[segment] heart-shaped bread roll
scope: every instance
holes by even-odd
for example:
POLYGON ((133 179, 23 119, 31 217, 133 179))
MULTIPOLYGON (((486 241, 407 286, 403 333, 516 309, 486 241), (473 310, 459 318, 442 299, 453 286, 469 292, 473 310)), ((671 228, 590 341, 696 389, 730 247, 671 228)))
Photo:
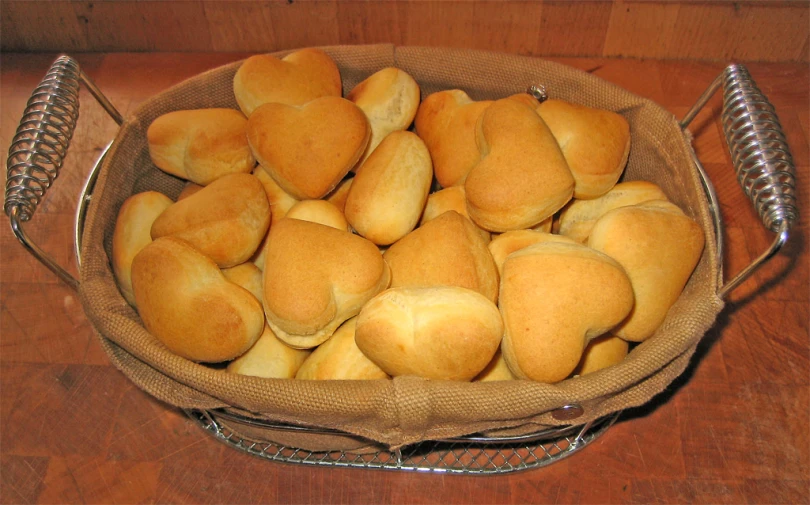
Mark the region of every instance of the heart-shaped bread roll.
POLYGON ((248 120, 247 137, 252 152, 261 165, 285 192, 297 199, 319 199, 332 191, 357 162, 367 146, 370 135, 369 124, 363 112, 350 101, 337 97, 322 97, 298 107, 275 103, 268 103, 255 110, 248 120))
POLYGON ((469 381, 484 369, 493 357, 500 343, 503 329, 500 315, 495 304, 475 291, 451 286, 422 288, 392 288, 375 297, 364 306, 357 319, 355 339, 358 347, 368 357, 391 376, 412 375, 430 379, 469 381))
POLYGON ((629 181, 617 184, 610 190, 600 197, 588 200, 573 200, 560 212, 557 232, 581 243, 585 243, 594 225, 599 218, 611 210, 617 208, 641 203, 653 200, 667 200, 665 193, 654 183, 646 181, 629 181))
POLYGON ((304 200, 299 202, 289 209, 286 215, 287 218, 296 219, 317 223, 344 231, 350 231, 349 225, 343 213, 333 204, 325 200, 304 200))
POLYGON ((630 281, 621 266, 608 256, 580 244, 549 241, 533 245, 513 253, 504 261, 499 302, 504 324, 503 355, 510 369, 516 376, 546 383, 556 383, 568 377, 578 364, 588 341, 606 332, 621 322, 633 308, 633 293, 630 281))
POLYGON ((279 103, 298 106, 320 97, 327 96, 341 97, 342 93, 342 84, 339 70, 333 60, 321 50, 312 48, 305 48, 289 54, 282 59, 266 54, 252 56, 245 60, 236 73, 233 80, 235 98, 244 115, 249 116, 260 106, 266 103, 279 103))
POLYGON ((628 342, 612 334, 605 334, 590 341, 584 350, 582 358, 573 373, 575 375, 583 376, 622 362, 628 354, 629 348, 628 342))
POLYGON ((347 220, 358 233, 378 245, 390 245, 414 229, 424 208, 429 192, 433 175, 430 155, 422 140, 416 134, 406 131, 398 131, 389 134, 357 171, 346 201, 345 212, 347 220))
POLYGON ((361 164, 390 133, 407 129, 412 122, 419 106, 420 98, 420 89, 415 80, 408 74, 402 70, 392 67, 388 67, 373 74, 356 86, 345 97, 356 104, 366 115, 370 124, 371 134, 370 140, 365 152, 360 161, 361 164))
POLYGON ((267 231, 271 218, 269 205, 262 185, 257 178, 249 174, 235 174, 220 178, 191 196, 170 206, 152 223, 151 236, 155 239, 166 236, 173 236, 185 240, 209 257, 221 267, 231 267, 245 262, 254 254, 267 231))
POLYGON ((227 280, 213 261, 183 240, 172 237, 155 239, 134 258, 132 265, 132 282, 139 313, 146 329, 174 353, 191 360, 201 362, 220 362, 233 359, 247 351, 259 337, 264 327, 264 316, 261 305, 255 297, 243 288, 227 280))
POLYGON ((313 380, 367 380, 386 379, 390 378, 385 372, 365 356, 357 346, 355 341, 356 317, 353 317, 340 326, 331 338, 316 348, 303 364, 296 375, 296 379, 313 380))
POLYGON ((135 301, 131 279, 131 267, 134 257, 148 244, 152 242, 151 233, 151 228, 154 221, 163 211, 174 203, 166 196, 153 190, 132 195, 125 200, 118 212, 112 239, 112 267, 120 292, 129 304, 135 306, 135 301))
POLYGON ((545 122, 557 140, 575 180, 574 198, 581 199, 595 198, 604 194, 614 186, 624 170, 629 155, 631 139, 629 124, 625 118, 619 114, 606 110, 588 107, 559 100, 549 99, 538 106, 536 111, 545 122))
POLYGON ((468 212, 473 221, 484 229, 500 232, 533 227, 552 215, 570 200, 573 192, 574 180, 558 144, 543 121, 533 110, 517 100, 508 98, 494 102, 483 112, 477 126, 477 141, 481 156, 480 162, 475 165, 468 175, 465 184, 468 212))
POLYGON ((496 266, 488 249, 486 240, 482 237, 479 229, 468 219, 453 211, 448 211, 407 235, 390 247, 384 254, 385 259, 391 269, 392 276, 391 287, 407 286, 411 287, 426 286, 459 286, 479 292, 493 302, 497 301, 498 287, 498 275, 496 266))
POLYGON ((248 173, 254 168, 256 161, 247 143, 246 133, 247 121, 244 115, 234 109, 204 109, 175 111, 160 116, 152 122, 147 131, 147 141, 151 160, 159 168, 168 173, 204 186, 225 175, 236 173, 248 173))
POLYGON ((264 271, 264 302, 268 323, 276 335, 286 343, 297 348, 315 347, 328 339, 340 324, 357 314, 364 303, 389 285, 390 271, 376 246, 365 238, 316 223, 286 218, 273 225, 270 231, 264 271))
POLYGON ((480 156, 475 138, 475 130, 478 119, 483 112, 492 102, 488 101, 473 101, 463 90, 446 90, 429 95, 419 106, 415 119, 416 132, 424 141, 430 152, 436 178, 441 186, 445 188, 463 183, 467 175, 474 165, 479 162, 480 156))
POLYGON ((589 246, 610 256, 623 266, 630 278, 635 296, 635 305, 627 320, 614 329, 614 333, 625 340, 639 342, 648 339, 661 324, 670 308, 678 298, 699 260, 704 246, 704 234, 700 226, 675 205, 666 201, 655 200, 615 209, 602 216, 595 224, 588 239, 589 246))
POLYGON ((519 250, 538 243, 551 242, 576 243, 568 238, 548 233, 531 230, 513 230, 499 235, 492 240, 488 245, 489 250, 498 269, 499 274, 503 274, 503 264, 509 255, 519 250))
POLYGON ((300 367, 311 354, 310 350, 295 349, 287 345, 277 338, 266 324, 263 332, 255 344, 245 353, 230 363, 226 368, 227 372, 236 374, 268 378, 290 379, 294 378, 300 367))

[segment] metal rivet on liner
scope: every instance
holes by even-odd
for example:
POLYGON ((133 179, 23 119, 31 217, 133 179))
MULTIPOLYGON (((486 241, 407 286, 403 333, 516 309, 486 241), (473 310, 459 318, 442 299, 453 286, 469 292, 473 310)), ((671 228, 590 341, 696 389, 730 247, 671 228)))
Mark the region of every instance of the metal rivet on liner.
POLYGON ((584 414, 584 409, 580 405, 574 404, 570 404, 559 408, 551 412, 552 417, 556 420, 561 421, 566 421, 576 419, 584 414))

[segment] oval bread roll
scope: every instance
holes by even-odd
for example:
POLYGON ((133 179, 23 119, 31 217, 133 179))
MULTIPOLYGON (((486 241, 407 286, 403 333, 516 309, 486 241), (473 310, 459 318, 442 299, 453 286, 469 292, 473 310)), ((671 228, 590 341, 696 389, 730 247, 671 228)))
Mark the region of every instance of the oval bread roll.
POLYGON ((618 263, 606 255, 577 243, 553 242, 549 241, 530 246, 509 255, 504 263, 500 297, 500 308, 504 323, 503 355, 511 371, 518 377, 548 383, 556 383, 568 377, 578 364, 588 341, 606 332, 621 322, 633 308, 633 290, 627 275, 618 263))
POLYGON ((394 243, 415 228, 426 203, 433 175, 429 152, 420 138, 411 132, 399 131, 388 135, 357 171, 350 188, 345 207, 346 219, 359 234, 379 245, 388 245, 394 243))
POLYGON ((700 259, 704 245, 704 237, 702 228, 672 203, 659 200, 653 200, 636 205, 617 208, 603 215, 595 224, 588 239, 588 245, 610 256, 623 266, 630 278, 635 296, 635 305, 627 320, 613 330, 616 335, 628 341, 641 342, 650 337, 665 319, 667 313, 679 296, 700 259))
POLYGON ((257 178, 249 174, 234 174, 220 178, 196 193, 170 206, 153 222, 150 235, 155 239, 166 236, 173 236, 186 241, 216 262, 221 267, 235 266, 248 260, 258 248, 267 231, 271 219, 270 208, 263 187, 257 178))
POLYGON ((356 316, 342 324, 331 338, 316 348, 303 364, 296 375, 296 379, 313 380, 365 380, 386 379, 390 378, 385 372, 365 356, 356 345, 355 338, 356 316))
POLYGON ((236 374, 268 378, 290 379, 294 378, 301 365, 312 352, 308 350, 295 349, 286 345, 274 335, 271 329, 265 325, 263 333, 252 347, 245 353, 230 363, 226 368, 227 372, 236 374))
POLYGON ((390 270, 376 246, 362 237, 316 223, 284 218, 270 229, 264 272, 264 304, 269 326, 282 341, 296 348, 312 348, 326 341, 343 322, 357 314, 366 301, 386 288, 390 281, 390 270))
POLYGON ((293 52, 281 59, 268 54, 256 55, 245 60, 235 74, 233 84, 236 101, 244 114, 249 117, 256 108, 266 103, 279 103, 298 106, 323 96, 342 96, 342 83, 339 70, 334 61, 323 51, 313 48, 306 48, 293 52))
POLYGON ((392 288, 371 299, 363 308, 357 319, 355 339, 358 347, 370 359, 391 376, 414 375, 428 379, 469 381, 485 368, 497 351, 503 332, 501 317, 494 303, 474 291, 456 287, 433 287, 429 288, 392 288))
POLYGON ((244 115, 234 109, 199 109, 169 112, 153 120, 147 131, 147 139, 150 156, 154 165, 168 173, 204 186, 225 175, 235 173, 249 173, 257 163, 248 145, 246 135, 247 121, 244 115))
POLYGON ((122 205, 118 213, 113 233, 112 246, 112 267, 120 292, 130 305, 135 306, 135 301, 131 279, 131 268, 134 257, 148 244, 153 241, 150 233, 153 222, 164 210, 173 204, 172 200, 160 193, 153 191, 147 191, 130 196, 122 205))
POLYGON ((369 121, 371 129, 371 138, 364 154, 359 163, 364 161, 391 132, 406 130, 412 122, 419 106, 420 98, 420 89, 415 80, 408 74, 402 70, 392 67, 388 67, 373 74, 356 86, 345 97, 356 104, 366 115, 369 121))
POLYGON ((139 313, 147 330, 177 355, 199 362, 219 362, 231 360, 247 351, 259 337, 264 327, 264 316, 261 305, 255 297, 243 288, 227 280, 213 261, 186 242, 173 237, 164 237, 151 242, 135 258, 132 264, 132 282, 139 313))

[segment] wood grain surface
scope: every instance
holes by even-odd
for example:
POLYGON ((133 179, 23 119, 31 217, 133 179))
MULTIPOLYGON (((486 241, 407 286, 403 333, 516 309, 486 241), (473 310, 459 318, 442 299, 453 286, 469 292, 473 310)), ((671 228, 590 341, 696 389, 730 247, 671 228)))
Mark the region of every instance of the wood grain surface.
MULTIPOLYGON (((646 406, 625 412, 608 433, 583 451, 546 468, 496 477, 433 475, 350 469, 328 469, 268 462, 228 448, 205 434, 177 410, 148 397, 111 366, 84 316, 76 295, 22 249, 6 225, 0 228, 0 503, 545 503, 808 503, 810 499, 810 266, 808 260, 808 198, 810 111, 810 73, 806 64, 749 64, 749 69, 777 109, 797 164, 802 216, 785 250, 737 291, 711 331, 704 338, 690 367, 668 390, 646 406)), ((71 223, 79 188, 101 149, 114 136, 116 125, 84 90, 79 126, 62 174, 25 230, 52 256, 75 272, 71 223)), ((96 54, 76 54, 83 68, 125 114, 148 97, 185 78, 244 56, 240 54, 96 54)), ((767 246, 770 239, 736 183, 719 127, 719 97, 715 97, 692 125, 696 148, 717 188, 726 225, 726 271, 735 273, 767 246)), ((723 66, 716 63, 557 58, 559 62, 583 69, 656 101, 681 117, 723 66)), ((0 69, 0 151, 6 152, 29 95, 54 58, 53 54, 3 54, 0 69)))
POLYGON ((810 4, 805 0, 541 0, 524 1, 482 0, 203 0, 162 1, 128 0, 4 0, 0 12, 1 48, 5 51, 211 51, 219 52, 269 51, 315 45, 390 43, 401 45, 459 47, 490 49, 535 56, 622 57, 726 61, 730 59, 750 61, 807 62, 810 58, 810 4))

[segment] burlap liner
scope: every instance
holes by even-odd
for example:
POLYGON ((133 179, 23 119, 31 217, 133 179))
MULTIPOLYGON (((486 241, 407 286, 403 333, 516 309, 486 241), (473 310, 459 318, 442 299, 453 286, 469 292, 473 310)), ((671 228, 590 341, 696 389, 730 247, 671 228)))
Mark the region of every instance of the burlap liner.
MULTIPOLYGON (((585 414, 575 421, 580 423, 647 402, 675 379, 685 368, 698 341, 712 325, 723 304, 716 294, 717 265, 713 262, 716 252, 708 206, 689 153, 688 141, 672 115, 655 104, 589 74, 565 66, 533 58, 474 51, 374 45, 324 48, 340 66, 345 92, 376 70, 393 65, 410 73, 420 85, 423 97, 441 89, 462 88, 474 99, 498 98, 526 90, 529 84, 546 84, 550 96, 619 112, 630 121, 633 139, 625 180, 644 179, 654 181, 706 230, 707 248, 686 289, 655 336, 635 348, 622 364, 587 376, 552 385, 523 381, 488 383, 457 383, 402 377, 387 381, 305 381, 264 379, 230 374, 174 356, 143 328, 137 314, 119 295, 108 259, 115 217, 121 204, 132 193, 152 189, 176 198, 184 182, 158 171, 149 160, 145 137, 146 128, 157 116, 173 110, 212 107, 237 107, 232 92, 232 78, 238 63, 212 70, 182 83, 144 103, 121 129, 100 173, 84 230, 81 300, 113 363, 141 388, 161 400, 177 407, 209 409, 229 406, 257 417, 302 425, 338 429, 362 438, 344 440, 284 434, 281 444, 321 450, 360 447, 363 438, 392 448, 416 442, 491 430, 525 431, 558 424, 549 411, 572 402, 584 406, 585 414)), ((250 428, 252 438, 257 438, 263 431, 250 428)), ((274 440, 272 431, 266 430, 266 440, 274 440)))

